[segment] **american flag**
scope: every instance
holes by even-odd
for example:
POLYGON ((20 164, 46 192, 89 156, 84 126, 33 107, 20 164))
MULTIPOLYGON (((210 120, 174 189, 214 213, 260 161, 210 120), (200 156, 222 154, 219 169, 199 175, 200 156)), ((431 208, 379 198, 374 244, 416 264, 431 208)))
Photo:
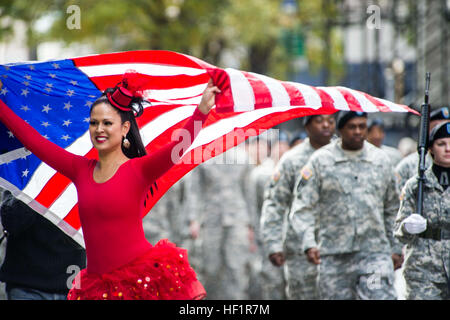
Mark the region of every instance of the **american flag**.
MULTIPOLYGON (((146 148, 149 153, 167 143, 176 129, 182 127, 200 101, 201 95, 210 79, 223 91, 216 96, 216 104, 191 147, 185 151, 180 161, 158 180, 147 200, 145 213, 149 212, 152 207, 171 186, 197 165, 241 143, 250 136, 258 134, 284 121, 303 116, 317 114, 330 114, 340 110, 349 110, 371 112, 417 112, 403 105, 396 104, 346 87, 315 87, 303 84, 277 80, 263 75, 232 69, 221 69, 194 57, 170 51, 130 51, 43 62, 26 62, 0 66, 0 79, 2 83, 0 98, 18 115, 48 139, 71 152, 89 158, 97 158, 97 154, 90 141, 88 130, 90 106, 106 87, 115 87, 127 70, 135 70, 143 77, 148 78, 147 99, 152 103, 146 107, 143 115, 137 119, 146 148)), ((51 221, 80 244, 84 245, 82 230, 78 215, 76 190, 70 180, 51 168, 25 149, 6 127, 0 124, 0 187, 10 190, 17 197, 51 221)))

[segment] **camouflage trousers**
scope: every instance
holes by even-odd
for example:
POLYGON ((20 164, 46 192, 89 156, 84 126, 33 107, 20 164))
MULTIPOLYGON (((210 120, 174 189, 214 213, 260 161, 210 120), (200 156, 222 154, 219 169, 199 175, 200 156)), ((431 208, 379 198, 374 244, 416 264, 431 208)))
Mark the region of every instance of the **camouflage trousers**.
POLYGON ((417 238, 415 241, 407 246, 405 252, 405 260, 403 266, 403 274, 405 279, 406 291, 406 300, 450 300, 450 240, 444 240, 438 241, 427 239, 417 238))
POLYGON ((329 300, 393 300, 397 298, 394 286, 394 272, 392 259, 390 254, 382 253, 358 252, 341 254, 321 256, 321 263, 319 267, 318 287, 320 299, 329 300))
POLYGON ((427 280, 421 279, 405 279, 406 283, 406 300, 450 300, 450 283, 438 283, 427 280))
POLYGON ((284 276, 283 267, 278 267, 274 266, 266 256, 262 260, 262 266, 260 276, 261 281, 262 297, 265 300, 285 300, 286 298, 285 287, 286 289, 286 284, 284 276))
POLYGON ((253 253, 250 266, 251 267, 250 274, 249 299, 254 300, 286 300, 286 283, 284 277, 283 267, 275 267, 270 261, 267 254, 265 253, 262 245, 258 242, 258 249, 253 253))
POLYGON ((204 286, 207 293, 206 299, 213 300, 241 300, 248 299, 249 273, 249 269, 250 253, 248 237, 248 228, 245 226, 229 226, 218 228, 206 228, 202 229, 200 234, 201 240, 201 249, 196 252, 196 256, 201 255, 196 259, 198 264, 196 271, 199 279, 204 286))
POLYGON ((287 254, 286 261, 284 269, 287 286, 286 292, 288 300, 314 300, 318 299, 317 282, 318 270, 317 266, 307 261, 306 255, 302 254, 287 254))

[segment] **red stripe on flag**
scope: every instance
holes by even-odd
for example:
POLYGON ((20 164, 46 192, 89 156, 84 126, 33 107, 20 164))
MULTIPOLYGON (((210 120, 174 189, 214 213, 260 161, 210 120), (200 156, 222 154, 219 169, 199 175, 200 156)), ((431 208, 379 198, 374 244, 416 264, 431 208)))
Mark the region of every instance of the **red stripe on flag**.
POLYGON ((137 123, 139 128, 141 128, 158 117, 168 112, 178 108, 186 105, 153 105, 144 109, 144 113, 139 117, 135 118, 137 123))
POLYGON ((380 101, 369 95, 363 92, 360 93, 365 96, 368 100, 376 106, 380 112, 388 112, 392 111, 390 108, 380 101))
POLYGON ((48 208, 56 199, 66 188, 71 182, 68 178, 61 174, 57 172, 52 177, 41 190, 41 191, 35 199, 39 203, 48 208))
POLYGON ((323 90, 320 89, 313 86, 311 86, 317 93, 319 96, 321 100, 322 106, 328 108, 334 108, 334 100, 328 93, 323 90))
POLYGON ((186 67, 199 69, 203 69, 196 60, 189 56, 174 52, 159 50, 149 51, 144 50, 140 51, 133 51, 96 55, 74 58, 71 59, 77 67, 111 64, 136 63, 144 63, 165 65, 186 67))
POLYGON ((77 230, 81 228, 81 224, 79 216, 78 205, 77 203, 71 210, 64 218, 63 220, 75 229, 77 230))
POLYGON ((287 82, 280 82, 283 86, 288 94, 290 98, 290 105, 293 106, 301 106, 305 105, 305 101, 303 96, 301 92, 298 88, 291 84, 287 82))
POLYGON ((270 91, 267 86, 263 81, 259 79, 255 76, 247 72, 242 71, 242 73, 246 78, 251 86, 254 94, 255 99, 255 103, 254 108, 256 109, 263 108, 272 107, 272 97, 270 91))
MULTIPOLYGON (((71 182, 71 180, 64 176, 60 173, 56 172, 49 180, 41 190, 41 191, 35 199, 37 201, 46 207, 50 207, 59 196, 65 191, 67 187, 71 182)), ((86 158, 93 159, 98 159, 97 152, 93 147, 85 156, 86 158)))
POLYGON ((338 89, 344 97, 345 101, 346 100, 350 110, 353 111, 360 111, 364 112, 364 111, 361 106, 357 99, 347 90, 341 87, 336 87, 337 91, 338 89))
MULTIPOLYGON (((148 90, 166 90, 180 88, 184 88, 208 83, 209 75, 205 73, 197 75, 186 75, 182 74, 174 76, 152 76, 141 74, 141 76, 143 79, 147 78, 148 82, 147 86, 146 86, 148 90)), ((123 75, 98 76, 94 77, 90 77, 90 80, 102 91, 110 87, 113 87, 119 83, 122 79, 123 75)), ((139 69, 135 71, 139 73, 139 69)))

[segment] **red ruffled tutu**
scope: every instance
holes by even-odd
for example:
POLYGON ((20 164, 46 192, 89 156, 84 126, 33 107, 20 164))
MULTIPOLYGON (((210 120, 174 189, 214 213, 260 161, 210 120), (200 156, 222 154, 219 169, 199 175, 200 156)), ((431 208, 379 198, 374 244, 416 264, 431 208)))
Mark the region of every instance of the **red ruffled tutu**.
POLYGON ((68 300, 198 300, 203 299, 206 295, 204 287, 197 279, 195 272, 189 264, 186 250, 178 247, 166 239, 162 239, 147 252, 131 262, 110 272, 101 275, 87 272, 84 268, 74 281, 73 287, 68 294, 68 300))

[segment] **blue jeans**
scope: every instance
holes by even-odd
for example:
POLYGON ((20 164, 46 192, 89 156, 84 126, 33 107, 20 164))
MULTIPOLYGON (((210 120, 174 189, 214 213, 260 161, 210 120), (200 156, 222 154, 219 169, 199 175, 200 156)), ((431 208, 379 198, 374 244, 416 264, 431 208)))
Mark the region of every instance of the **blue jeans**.
POLYGON ((67 294, 57 293, 50 293, 42 291, 35 289, 22 287, 12 286, 8 286, 6 289, 7 300, 67 300, 67 294))

